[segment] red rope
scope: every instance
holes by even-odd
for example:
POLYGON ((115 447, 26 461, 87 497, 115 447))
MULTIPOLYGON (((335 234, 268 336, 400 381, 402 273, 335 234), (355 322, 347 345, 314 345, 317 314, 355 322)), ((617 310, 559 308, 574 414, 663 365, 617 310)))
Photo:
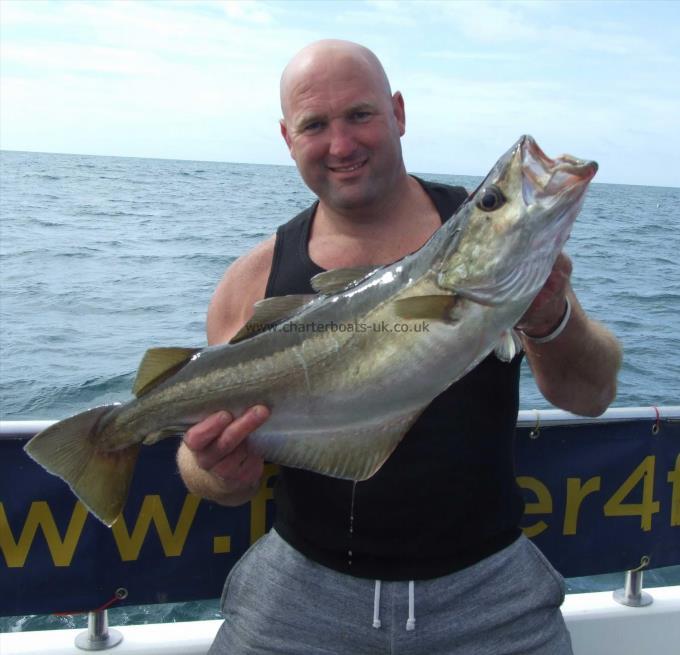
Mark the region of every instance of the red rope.
POLYGON ((656 415, 656 422, 653 428, 653 431, 656 435, 660 429, 660 414, 659 410, 656 406, 652 406, 655 411, 656 415))
POLYGON ((118 595, 114 594, 108 601, 101 606, 93 610, 72 611, 66 612, 54 612, 53 615, 56 616, 69 616, 85 614, 89 613, 91 611, 102 611, 108 608, 120 599, 118 595))

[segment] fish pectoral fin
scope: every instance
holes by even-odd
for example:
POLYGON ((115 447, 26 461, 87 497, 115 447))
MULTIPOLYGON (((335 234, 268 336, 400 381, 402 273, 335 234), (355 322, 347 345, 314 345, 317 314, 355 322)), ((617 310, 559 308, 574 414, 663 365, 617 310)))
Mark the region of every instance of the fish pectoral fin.
POLYGON ((24 449, 34 460, 49 472, 62 478, 93 515, 110 527, 122 512, 128 492, 140 446, 136 444, 116 451, 103 451, 97 448, 92 433, 101 419, 119 405, 108 405, 95 408, 66 419, 50 426, 31 439, 24 449))
POLYGON ((367 267, 340 268, 327 271, 318 274, 312 277, 310 281, 312 288, 317 292, 330 295, 344 290, 356 284, 379 267, 375 266, 367 267))
POLYGON ((380 426, 372 423, 344 427, 325 431, 321 434, 314 432, 306 435, 304 431, 299 431, 292 437, 258 431, 249 437, 249 449, 261 455, 268 461, 290 467, 303 469, 332 477, 360 481, 372 477, 389 457, 422 411, 418 411, 385 420, 380 426))
POLYGON ((255 303, 253 316, 236 334, 229 342, 233 344, 265 331, 274 325, 292 316, 295 312, 315 298, 316 294, 297 294, 264 299, 255 303))
POLYGON ((146 351, 138 370, 133 389, 135 396, 140 397, 170 377, 183 367, 195 355, 202 349, 173 347, 165 347, 163 348, 153 348, 146 351))
POLYGON ((501 338, 494 351, 495 355, 502 361, 507 362, 511 361, 517 354, 523 350, 521 339, 514 329, 503 331, 501 338))
POLYGON ((426 319, 443 321, 449 323, 457 322, 453 313, 458 300, 456 296, 448 294, 449 295, 438 295, 416 296, 395 300, 394 303, 395 311, 398 317, 406 319, 426 319))

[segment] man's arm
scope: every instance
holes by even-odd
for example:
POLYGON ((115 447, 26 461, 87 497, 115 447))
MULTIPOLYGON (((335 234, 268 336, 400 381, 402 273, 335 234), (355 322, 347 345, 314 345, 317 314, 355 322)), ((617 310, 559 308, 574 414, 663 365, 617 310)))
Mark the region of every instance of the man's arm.
POLYGON ((529 363, 539 389, 546 399, 559 408, 581 415, 596 416, 605 411, 616 395, 616 381, 621 362, 621 348, 615 337, 602 325, 587 316, 571 288, 570 281, 572 266, 568 257, 562 253, 558 258, 548 281, 518 325, 523 332, 522 339, 529 363), (562 332, 554 339, 546 343, 539 343, 529 337, 539 338, 551 333, 564 317, 567 296, 571 304, 571 314, 562 332))
MULTIPOLYGON (((263 471, 263 458, 248 451, 246 440, 249 434, 260 426, 270 415, 265 406, 250 407, 241 417, 234 417, 226 411, 214 414, 189 429, 178 451, 177 460, 180 474, 189 491, 224 505, 235 506, 249 501, 258 490, 263 471)), ((210 304, 206 327, 209 345, 228 342, 251 317, 254 303, 264 297, 273 256, 274 241, 272 237, 232 264, 217 287, 210 304)))

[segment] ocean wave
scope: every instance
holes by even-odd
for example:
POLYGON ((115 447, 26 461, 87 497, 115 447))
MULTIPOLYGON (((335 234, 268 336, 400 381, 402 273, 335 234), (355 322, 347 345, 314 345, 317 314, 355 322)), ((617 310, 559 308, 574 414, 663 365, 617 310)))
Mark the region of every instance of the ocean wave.
POLYGON ((80 382, 66 384, 56 387, 45 386, 42 381, 32 380, 14 380, 12 390, 8 389, 4 380, 0 387, 0 396, 6 401, 12 400, 12 396, 16 396, 16 391, 20 389, 24 397, 20 400, 15 397, 15 403, 5 403, 4 418, 36 419, 41 418, 58 418, 99 405, 114 402, 123 402, 130 399, 134 376, 132 372, 107 378, 97 377, 80 382))
POLYGON ((23 174, 23 177, 31 178, 35 178, 47 180, 59 180, 64 179, 63 177, 45 173, 33 173, 29 172, 23 174))
POLYGON ((132 212, 121 210, 104 210, 96 209, 82 208, 74 212, 74 216, 89 216, 113 218, 125 217, 144 218, 154 217, 154 214, 146 213, 132 212))
POLYGON ((40 226, 41 227, 51 228, 53 227, 58 228, 63 227, 63 223, 56 221, 47 219, 33 218, 31 222, 40 226))
POLYGON ((101 248, 83 245, 80 245, 74 250, 59 252, 54 253, 54 257, 79 258, 86 258, 100 255, 105 251, 101 248))

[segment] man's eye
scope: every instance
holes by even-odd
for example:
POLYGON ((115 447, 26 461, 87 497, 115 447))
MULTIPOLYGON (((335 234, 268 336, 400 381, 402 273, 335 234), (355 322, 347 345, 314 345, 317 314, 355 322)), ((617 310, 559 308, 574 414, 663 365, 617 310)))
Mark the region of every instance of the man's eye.
POLYGON ((317 132, 321 130, 324 124, 320 121, 314 121, 306 124, 303 129, 307 133, 313 132, 317 132))
POLYGON ((371 116, 371 112, 367 111, 357 111, 352 114, 352 119, 358 122, 363 122, 368 120, 371 116))

